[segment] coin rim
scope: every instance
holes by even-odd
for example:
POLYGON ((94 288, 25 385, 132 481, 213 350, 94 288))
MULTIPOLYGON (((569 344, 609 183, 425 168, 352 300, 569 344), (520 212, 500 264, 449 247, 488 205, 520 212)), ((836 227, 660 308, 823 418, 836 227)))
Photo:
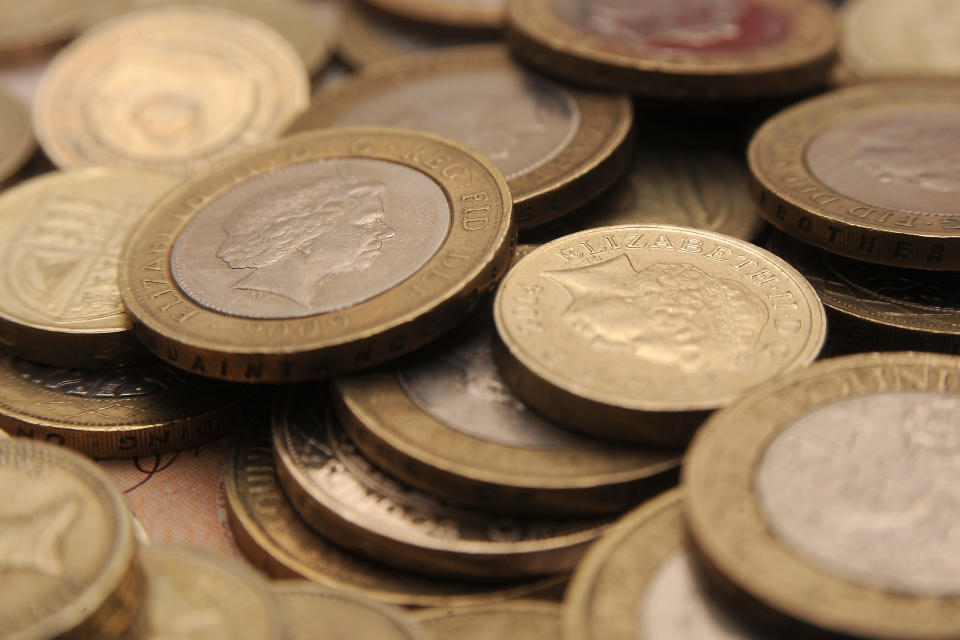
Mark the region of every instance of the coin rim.
POLYGON ((2 186, 20 170, 34 154, 37 148, 37 144, 31 124, 31 119, 29 110, 25 104, 5 90, 0 88, 0 118, 5 128, 14 125, 11 129, 14 140, 11 147, 0 150, 0 186, 2 186))
POLYGON ((365 3, 387 13, 403 18, 442 27, 498 29, 502 27, 504 18, 504 9, 494 9, 452 5, 442 0, 361 0, 365 3))

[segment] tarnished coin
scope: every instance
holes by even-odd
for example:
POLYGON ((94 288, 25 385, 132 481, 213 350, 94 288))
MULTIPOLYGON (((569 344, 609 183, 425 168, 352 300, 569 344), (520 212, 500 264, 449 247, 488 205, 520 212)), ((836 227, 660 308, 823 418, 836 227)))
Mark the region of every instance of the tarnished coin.
MULTIPOLYGON (((308 72, 314 74, 320 71, 328 61, 332 53, 333 43, 332 37, 335 33, 338 16, 335 12, 331 11, 323 15, 304 2, 297 2, 262 0, 133 0, 138 6, 145 7, 176 4, 181 5, 200 4, 223 8, 252 17, 269 26, 286 39, 298 53, 308 72)), ((330 5, 328 1, 321 5, 330 5)))
POLYGON ((832 6, 821 0, 662 0, 635 2, 628 0, 508 0, 506 39, 518 58, 549 73, 593 86, 623 90, 656 98, 734 101, 801 92, 823 84, 835 60, 839 35, 832 6))
POLYGON ((271 576, 278 578, 305 578, 326 586, 395 604, 417 606, 459 606, 508 600, 524 596, 555 594, 565 583, 565 575, 523 582, 505 583, 432 579, 398 571, 337 547, 311 528, 299 517, 280 486, 276 473, 270 431, 254 430, 238 435, 227 460, 224 475, 229 519, 238 543, 251 562, 271 576))
POLYGON ((273 582, 270 589, 279 606, 284 628, 286 640, 329 640, 333 638, 349 638, 379 640, 424 640, 427 636, 400 609, 381 604, 358 595, 317 585, 306 581, 273 582))
POLYGON ((587 553, 575 572, 565 599, 563 618, 565 640, 745 640, 792 636, 772 633, 725 605, 702 574, 687 543, 681 513, 682 492, 678 490, 666 493, 638 508, 623 518, 587 553))
POLYGON ((33 640, 57 637, 83 640, 94 638, 107 640, 119 638, 131 623, 144 596, 144 583, 136 549, 130 516, 117 489, 100 469, 87 459, 57 447, 21 439, 1 439, 0 444, 0 544, 0 629, 6 640, 33 640))
POLYGON ((141 9, 93 28, 58 54, 44 74, 34 102, 34 124, 41 146, 53 162, 63 168, 98 166, 148 169, 185 176, 204 168, 214 159, 275 137, 289 118, 308 104, 308 82, 302 61, 289 43, 272 29, 255 19, 218 8, 193 5, 141 9))
POLYGON ((439 48, 495 41, 499 39, 499 35, 491 30, 444 29, 408 21, 392 19, 386 14, 359 3, 351 3, 345 13, 341 37, 338 42, 338 53, 351 67, 360 68, 379 62, 390 60, 402 55, 439 48))
POLYGON ((841 59, 845 68, 857 79, 871 79, 925 75, 958 76, 960 71, 960 6, 953 2, 940 0, 916 0, 906 3, 895 0, 853 0, 846 3, 841 13, 843 29, 841 48, 841 59))
POLYGON ((265 581, 250 568, 223 555, 182 547, 153 545, 142 549, 142 558, 148 582, 147 597, 140 614, 123 640, 166 640, 176 638, 188 638, 200 640, 218 640, 225 637, 234 640, 280 640, 284 638, 278 606, 265 581))
POLYGON ((323 386, 312 385, 287 392, 276 404, 273 417, 273 442, 279 480, 297 510, 306 521, 341 545, 396 567, 428 575, 459 578, 514 579, 570 571, 589 544, 604 532, 609 519, 556 520, 489 516, 460 509, 403 485, 376 468, 357 452, 323 399, 323 386))
POLYGON ((29 159, 36 148, 36 144, 31 127, 29 114, 26 108, 18 99, 0 89, 0 186, 13 176, 29 159))
POLYGON ((697 436, 685 461, 684 482, 687 492, 687 520, 694 543, 719 576, 756 603, 813 626, 851 636, 902 640, 957 637, 960 633, 957 556, 957 445, 960 440, 960 357, 906 352, 862 354, 822 361, 805 370, 783 376, 745 394, 729 408, 714 415, 697 436))
POLYGON ((95 370, 56 368, 36 364, 0 353, 0 425, 13 435, 28 437, 66 446, 92 456, 107 458, 147 456, 197 445, 249 423, 254 402, 263 400, 263 394, 253 389, 200 378, 160 363, 95 370))
POLYGON ((488 512, 533 516, 578 516, 619 513, 675 483, 680 456, 674 452, 622 447, 578 436, 527 408, 504 382, 494 362, 491 347, 493 332, 490 305, 482 305, 475 315, 444 340, 398 364, 395 368, 336 380, 337 410, 347 433, 364 456, 402 482, 457 503, 488 512))
POLYGON ((33 50, 67 40, 98 21, 124 10, 125 0, 85 0, 81 3, 74 0, 6 0, 0 4, 0 55, 12 55, 33 50))
POLYGON ((761 214, 777 228, 805 242, 851 258, 886 265, 939 270, 960 270, 960 180, 954 164, 956 144, 960 139, 960 87, 956 83, 928 81, 866 85, 839 90, 798 104, 776 115, 758 130, 749 147, 749 164, 755 179, 761 214))
POLYGON ((506 0, 363 0, 368 4, 398 16, 431 24, 449 27, 499 29, 502 25, 506 0))
POLYGON ((831 337, 838 339, 838 346, 863 351, 901 349, 960 353, 960 272, 938 272, 881 266, 853 260, 814 248, 778 232, 771 232, 767 242, 767 247, 798 269, 816 289, 828 313, 831 337))
POLYGON ((290 381, 324 377, 370 366, 418 348, 466 316, 480 294, 495 285, 509 262, 513 235, 510 194, 501 174, 481 155, 446 139, 410 131, 364 128, 332 130, 290 137, 227 161, 177 188, 162 200, 129 239, 122 262, 120 291, 140 337, 153 352, 174 365, 207 376, 251 382, 290 381))
POLYGON ((663 225, 636 225, 599 228, 570 235, 539 247, 510 270, 497 292, 494 313, 497 331, 494 353, 505 380, 523 400, 551 419, 581 431, 614 439, 672 445, 684 444, 709 411, 728 404, 746 390, 774 376, 810 364, 819 352, 826 336, 825 311, 811 285, 782 259, 745 241, 710 232, 663 225))
POLYGON ((520 638, 532 640, 557 640, 562 634, 560 604, 521 600, 512 602, 478 607, 463 607, 452 609, 421 610, 410 615, 419 623, 433 640, 499 640, 507 638, 520 638))
POLYGON ((519 227, 537 226, 577 207, 604 191, 626 168, 632 149, 632 104, 627 96, 569 88, 522 70, 502 45, 476 45, 410 56, 372 68, 336 88, 316 95, 309 110, 295 120, 288 130, 294 132, 320 128, 365 125, 396 126, 448 136, 482 153, 496 165, 507 179, 519 227))
POLYGON ((129 170, 90 169, 81 171, 43 174, 4 192, 0 198, 0 341, 6 349, 36 362, 68 367, 100 367, 151 360, 153 356, 134 338, 131 323, 123 307, 117 282, 118 262, 126 236, 159 197, 179 182, 166 175, 129 170))
POLYGON ((751 193, 749 174, 742 157, 723 144, 699 139, 696 135, 666 129, 660 124, 657 131, 649 131, 649 125, 639 123, 637 150, 623 177, 606 192, 570 214, 523 234, 523 241, 543 243, 568 234, 601 226, 655 223, 696 228, 750 240, 755 237, 763 224, 751 193))

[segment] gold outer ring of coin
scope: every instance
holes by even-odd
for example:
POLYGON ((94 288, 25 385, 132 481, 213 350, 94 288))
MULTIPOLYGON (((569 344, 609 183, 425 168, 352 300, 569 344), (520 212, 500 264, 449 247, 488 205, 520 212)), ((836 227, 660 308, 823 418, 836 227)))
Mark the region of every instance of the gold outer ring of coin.
POLYGON ((868 84, 842 89, 802 102, 775 115, 756 132, 747 151, 754 182, 753 187, 761 215, 780 230, 804 242, 853 259, 892 266, 937 270, 960 270, 960 226, 956 216, 900 211, 862 202, 827 186, 813 175, 806 160, 806 149, 819 133, 850 118, 879 109, 940 106, 954 108, 960 98, 960 84, 948 80, 868 84))
POLYGON ((145 215, 152 203, 179 181, 167 175, 119 169, 88 169, 68 172, 51 172, 22 183, 0 194, 0 240, 6 276, 0 283, 0 337, 8 350, 30 360, 54 366, 79 367, 104 367, 150 361, 153 357, 134 336, 130 320, 123 309, 114 273, 126 230, 135 227, 136 218, 145 215))
POLYGON ((406 571, 445 578, 492 580, 515 580, 539 577, 571 570, 588 546, 606 531, 611 518, 548 520, 508 518, 464 511, 421 492, 412 491, 375 468, 352 447, 332 411, 319 402, 323 390, 305 388, 279 397, 272 416, 274 456, 279 480, 294 507, 304 520, 339 544, 406 571), (312 403, 309 411, 304 411, 304 402, 312 403))
POLYGON ((175 638, 199 628, 191 625, 190 617, 203 621, 199 634, 226 637, 236 640, 283 640, 284 636, 280 613, 267 581, 249 566, 239 560, 215 552, 174 545, 151 545, 142 548, 142 559, 148 583, 147 599, 124 640, 150 640, 154 638, 175 638))
MULTIPOLYGON (((56 515, 39 534, 40 544, 48 537, 59 546, 48 551, 61 556, 56 564, 59 573, 43 576, 49 598, 18 602, 16 594, 7 591, 0 608, 15 607, 19 615, 36 616, 32 624, 18 629, 4 628, 5 638, 12 640, 27 640, 56 637, 68 640, 86 640, 90 638, 119 639, 131 624, 145 596, 145 581, 134 536, 130 514, 113 481, 95 464, 82 456, 52 445, 18 438, 0 440, 0 471, 10 466, 39 474, 17 487, 4 487, 10 491, 31 491, 50 481, 51 467, 71 476, 76 482, 71 493, 66 486, 56 515), (106 531, 100 541, 108 545, 106 556, 95 577, 86 585, 79 584, 79 577, 63 574, 71 569, 70 556, 63 556, 70 527, 80 520, 88 524, 97 519, 106 531), (102 512, 102 517, 92 516, 93 500, 102 512), (79 513, 65 520, 69 504, 79 513), (51 593, 50 586, 58 581, 60 586, 55 593, 51 593), (53 526, 62 529, 57 538, 53 526)), ((36 533, 21 516, 8 522, 27 526, 28 536, 36 533)), ((12 571, 20 577, 6 576, 3 584, 22 578, 23 571, 12 571)), ((8 550, 28 541, 21 539, 8 541, 8 550)), ((25 548, 20 553, 44 553, 43 549, 25 548)), ((73 539, 69 547, 75 555, 78 545, 73 539)), ((6 535, 13 535, 11 527, 6 535)), ((37 594, 33 588, 28 593, 37 594)))
POLYGON ((960 394, 960 357, 912 352, 860 354, 821 361, 804 370, 782 376, 744 394, 736 403, 716 414, 703 426, 692 444, 684 463, 683 484, 686 491, 685 513, 690 537, 703 560, 723 585, 749 597, 751 603, 773 613, 829 631, 860 637, 905 640, 957 637, 960 626, 960 598, 908 596, 854 584, 815 567, 774 534, 762 515, 755 493, 755 473, 761 456, 776 435, 811 410, 851 397, 874 393, 906 391, 944 391, 960 394))
POLYGON ((929 304, 907 301, 861 285, 849 278, 845 266, 855 266, 859 271, 870 272, 873 278, 888 277, 890 286, 899 289, 909 285, 914 278, 922 278, 933 287, 937 287, 935 281, 941 277, 940 273, 887 268, 863 263, 852 265, 843 257, 832 257, 827 253, 790 238, 779 232, 771 231, 766 246, 799 270, 815 288, 827 310, 831 336, 844 340, 843 344, 869 350, 907 349, 960 354, 960 311, 947 304, 938 307, 935 299, 929 304))
POLYGON ((557 640, 561 635, 561 605, 554 603, 526 600, 476 607, 463 607, 448 609, 421 610, 411 614, 411 618, 420 624, 433 640, 498 640, 512 637, 527 640, 557 640))
MULTIPOLYGON (((685 444, 710 411, 734 401, 742 391, 780 373, 806 366, 817 357, 826 337, 826 313, 814 289, 796 270, 780 258, 741 239, 691 228, 649 224, 602 227, 571 234, 541 246, 511 269, 497 291, 493 309, 498 338, 494 340, 494 357, 506 382, 522 400, 546 416, 577 431, 611 439, 673 447, 685 444), (632 283, 639 273, 669 272, 680 268, 700 284, 724 288, 737 301, 739 314, 749 313, 754 343, 727 344, 707 346, 682 342, 684 333, 660 337, 655 346, 634 345, 639 321, 652 305, 645 297, 670 290, 668 284, 642 292, 632 283), (750 373, 754 380, 749 384, 741 377, 720 374, 733 358, 747 359, 751 364, 730 369, 750 373), (623 305, 632 305, 630 327, 621 327, 623 305), (660 362, 655 379, 635 377, 660 362), (688 363, 675 357, 683 350, 701 360, 688 363), (711 382, 705 386, 696 375, 712 369, 711 382), (628 256, 635 255, 640 272, 628 256), (591 348, 596 339, 604 348, 591 348)), ((694 333, 714 336, 718 327, 696 329, 697 319, 672 319, 671 323, 687 322, 694 333)), ((658 312, 675 315, 684 309, 663 298, 658 312)), ((707 301, 702 291, 691 285, 684 293, 707 301)), ((662 321, 649 318, 650 327, 662 327, 662 321)), ((713 318, 700 317, 700 322, 712 322, 713 318)))
MULTIPOLYGON (((623 94, 602 93, 571 87, 562 87, 576 103, 580 113, 580 123, 574 135, 557 154, 543 165, 508 180, 518 226, 522 229, 534 227, 554 219, 584 204, 607 189, 627 168, 634 147, 633 108, 629 97, 623 94)), ((351 111, 377 99, 381 95, 414 83, 478 72, 500 71, 506 74, 523 70, 512 60, 506 48, 498 44, 480 44, 417 53, 379 64, 342 84, 315 96, 309 109, 290 124, 287 131, 292 133, 334 126, 339 119, 349 115, 351 111)))
POLYGON ((0 90, 0 185, 2 185, 17 173, 31 157, 36 149, 36 145, 27 108, 17 99, 4 91, 0 90))
POLYGON ((332 53, 334 29, 329 28, 321 22, 315 11, 304 3, 296 2, 270 2, 266 0, 138 0, 141 6, 186 5, 195 4, 213 6, 249 16, 262 22, 287 39, 300 56, 308 72, 312 75, 321 71, 329 60, 332 53), (320 33, 327 37, 317 37, 320 33))
POLYGON ((638 627, 639 618, 636 612, 648 586, 663 561, 684 547, 685 538, 681 513, 682 490, 677 489, 666 492, 632 511, 616 522, 609 532, 590 549, 576 569, 565 596, 563 612, 564 640, 633 640, 642 636, 638 627))
POLYGON ((181 377, 181 371, 153 365, 114 369, 86 370, 48 368, 17 360, 0 353, 0 425, 12 435, 42 440, 101 458, 127 458, 156 455, 202 444, 253 420, 265 397, 255 388, 223 384, 212 380, 181 377), (149 393, 139 392, 151 386, 157 387, 149 393))
POLYGON ((821 0, 798 3, 791 0, 762 0, 764 4, 788 16, 791 24, 789 35, 777 43, 742 51, 701 53, 673 50, 662 54, 638 46, 631 52, 631 46, 577 27, 560 17, 554 7, 556 0, 508 0, 505 37, 513 53, 521 60, 548 73, 593 86, 627 91, 655 98, 734 101, 794 93, 814 88, 823 83, 836 59, 839 33, 831 5, 821 0))
POLYGON ((366 3, 388 13, 408 19, 445 27, 498 29, 502 27, 504 15, 503 6, 489 7, 490 2, 466 2, 455 0, 362 0, 366 3))
POLYGON ((296 581, 273 581, 269 587, 280 608, 287 640, 303 640, 322 639, 331 636, 337 637, 378 640, 426 640, 424 633, 401 609, 374 601, 356 594, 321 586, 304 580, 296 581))
POLYGON ((457 323, 474 306, 479 295, 494 286, 508 266, 516 235, 508 186, 500 173, 483 157, 454 142, 428 134, 388 128, 352 128, 307 133, 289 137, 244 154, 238 154, 190 180, 163 198, 129 238, 121 262, 120 279, 122 296, 139 337, 159 358, 197 374, 242 382, 285 382, 327 377, 374 365, 418 348, 457 323), (238 184, 296 164, 332 158, 368 158, 413 168, 437 183, 453 205, 451 227, 440 248, 422 267, 397 287, 341 310, 299 318, 261 320, 217 313, 200 305, 176 286, 169 260, 177 237, 197 211, 238 184))
POLYGON ((399 605, 440 607, 474 605, 536 595, 556 595, 566 583, 566 575, 515 583, 486 583, 433 579, 398 571, 342 549, 328 541, 303 521, 291 505, 278 480, 269 428, 244 431, 235 438, 224 468, 224 481, 229 522, 238 544, 250 561, 267 574, 278 579, 304 578, 328 587, 365 596, 380 601, 399 605))
POLYGON ((138 9, 95 26, 61 50, 45 69, 33 102, 33 125, 40 145, 51 161, 60 168, 111 166, 159 171, 185 177, 207 168, 211 162, 276 137, 289 117, 306 107, 309 99, 309 81, 302 60, 288 40, 258 19, 220 8, 195 4, 138 9), (136 80, 146 74, 163 83, 163 91, 146 88, 136 80), (153 69, 149 65, 171 63, 180 67, 153 69), (166 52, 164 56, 154 55, 158 49, 166 52), (215 89, 208 86, 216 78, 215 89))
POLYGON ((403 388, 395 372, 361 374, 335 381, 336 410, 351 440, 369 460, 406 484, 474 509, 528 516, 592 516, 618 513, 675 484, 680 457, 673 453, 587 443, 578 448, 541 449, 503 444, 469 436, 451 428, 419 407, 403 388))

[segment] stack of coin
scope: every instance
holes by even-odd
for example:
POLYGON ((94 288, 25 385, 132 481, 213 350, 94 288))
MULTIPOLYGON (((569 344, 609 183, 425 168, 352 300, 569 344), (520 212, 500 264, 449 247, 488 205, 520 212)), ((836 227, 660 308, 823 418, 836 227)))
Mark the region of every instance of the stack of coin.
POLYGON ((804 102, 776 115, 759 129, 750 145, 749 158, 761 213, 769 222, 796 240, 773 236, 770 246, 804 272, 822 295, 846 350, 906 348, 958 352, 957 305, 951 283, 960 267, 957 185, 951 157, 960 129, 959 86, 945 81, 919 81, 860 86, 841 90, 804 102))

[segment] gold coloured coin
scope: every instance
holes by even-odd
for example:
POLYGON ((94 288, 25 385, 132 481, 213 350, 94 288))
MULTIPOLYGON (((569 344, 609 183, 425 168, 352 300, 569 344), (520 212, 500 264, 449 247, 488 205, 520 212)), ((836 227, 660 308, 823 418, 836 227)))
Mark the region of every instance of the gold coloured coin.
POLYGON ((277 605, 266 582, 250 568, 224 555, 181 547, 150 546, 142 549, 142 558, 148 581, 148 595, 141 612, 124 640, 163 640, 187 637, 198 640, 218 640, 225 637, 234 640, 280 640, 284 637, 277 605))
POLYGON ((498 29, 502 26, 505 0, 363 0, 368 4, 387 12, 405 18, 431 24, 448 27, 498 29))
POLYGON ((339 544, 387 564, 426 575, 458 578, 513 579, 570 571, 589 544, 604 532, 609 519, 555 520, 490 516, 459 509, 418 491, 409 488, 381 472, 358 453, 323 398, 324 387, 315 385, 288 392, 278 401, 273 414, 273 442, 279 480, 297 511, 306 521, 339 544))
POLYGON ((301 2, 258 0, 135 0, 138 5, 145 7, 174 4, 181 5, 191 5, 196 4, 217 7, 252 17, 270 27, 285 38, 298 53, 307 70, 311 75, 319 72, 327 63, 332 52, 333 42, 332 37, 336 31, 335 26, 326 23, 323 18, 336 22, 337 15, 333 13, 323 16, 306 3, 301 2))
POLYGON ((841 58, 845 68, 858 79, 871 79, 925 75, 956 76, 960 73, 958 35, 960 31, 960 12, 954 3, 937 0, 915 0, 906 4, 895 0, 848 0, 841 11, 843 30, 841 49, 841 58))
POLYGON ((99 367, 148 361, 152 355, 134 338, 131 323, 123 307, 117 282, 120 253, 126 236, 157 199, 179 181, 166 175, 127 170, 91 169, 81 171, 48 173, 21 184, 0 194, 0 253, 2 260, 0 283, 0 340, 5 348, 33 361, 67 367, 99 367))
POLYGON ((857 348, 862 351, 900 349, 960 353, 960 274, 953 272, 936 272, 881 266, 848 259, 811 247, 778 232, 771 232, 766 246, 799 270, 816 289, 827 310, 831 336, 841 340, 845 348, 857 348))
POLYGON ((23 167, 35 150, 36 144, 32 131, 29 114, 24 105, 17 99, 4 91, 0 90, 0 186, 4 183, 23 167))
POLYGON ((167 365, 155 364, 93 370, 46 367, 0 353, 0 425, 13 435, 38 439, 66 446, 94 457, 109 458, 150 456, 191 447, 216 438, 250 420, 253 402, 264 400, 254 389, 226 384, 190 375, 167 365))
POLYGON ((328 640, 332 638, 348 638, 384 640, 425 640, 425 634, 399 609, 385 605, 354 594, 324 587, 305 581, 272 582, 270 589, 279 606, 287 640, 328 640))
POLYGON ((953 549, 956 543, 950 524, 956 517, 956 445, 960 432, 960 357, 904 352, 862 354, 823 361, 758 387, 709 420, 693 443, 684 465, 687 522, 696 547, 727 584, 750 597, 753 602, 808 625, 851 636, 901 640, 957 637, 960 633, 960 611, 953 549))
POLYGON ((746 390, 778 374, 808 365, 818 354, 826 337, 825 312, 812 286, 782 259, 742 240, 710 232, 663 225, 626 225, 598 228, 566 236, 538 248, 510 270, 497 292, 494 309, 498 340, 494 344, 494 354, 505 380, 523 401, 550 418, 580 431, 614 439, 674 446, 685 443, 709 411, 728 404, 746 390))
POLYGON ((514 233, 509 192, 501 174, 480 155, 444 138, 402 130, 362 128, 333 130, 290 137, 227 161, 170 192, 140 225, 126 246, 120 275, 122 296, 140 337, 158 357, 184 369, 207 376, 250 382, 292 381, 324 377, 370 366, 420 347, 463 318, 482 294, 497 282, 509 262, 514 233))
POLYGON ((702 572, 688 546, 681 512, 682 492, 676 489, 648 502, 625 516, 587 553, 575 572, 565 599, 563 614, 564 640, 632 640, 638 638, 681 640, 759 640, 766 638, 791 636, 762 632, 758 624, 734 613, 720 598, 702 572))
POLYGON ((748 155, 761 213, 772 225, 805 242, 854 259, 893 266, 939 270, 960 270, 960 185, 951 163, 955 140, 960 139, 960 87, 956 83, 933 81, 877 84, 851 87, 808 100, 777 114, 759 129, 750 144, 748 155))
POLYGON ((370 69, 341 85, 316 95, 309 110, 292 123, 287 131, 296 132, 321 128, 363 125, 396 126, 439 134, 459 141, 487 156, 507 178, 519 227, 528 228, 549 221, 581 205, 607 188, 626 168, 632 149, 632 106, 628 96, 570 88, 524 71, 501 45, 476 45, 408 56, 370 69))
POLYGON ((0 54, 7 55, 29 52, 69 39, 97 21, 118 13, 123 10, 125 0, 87 0, 80 2, 73 0, 8 0, 0 4, 0 54))
POLYGON ((565 575, 517 583, 462 581, 433 579, 402 572, 337 547, 307 525, 297 514, 281 487, 277 477, 270 432, 264 428, 239 434, 227 459, 224 476, 229 521, 238 544, 252 563, 275 578, 305 578, 332 588, 399 605, 420 606, 459 606, 499 601, 555 591, 563 586, 565 575))
POLYGON ((122 16, 90 30, 59 53, 45 72, 34 102, 33 121, 43 151, 61 168, 100 166, 147 169, 186 177, 208 166, 212 160, 275 137, 291 116, 305 107, 308 101, 308 80, 299 56, 284 38, 258 20, 222 9, 194 5, 143 9, 122 16))
POLYGON ((133 535, 130 516, 117 489, 103 472, 87 459, 57 447, 21 439, 1 439, 0 444, 0 486, 3 496, 0 507, 0 628, 7 640, 30 640, 55 637, 82 640, 91 638, 118 639, 132 622, 144 594, 144 584, 133 535))
POLYGON ((338 43, 338 55, 353 68, 361 68, 372 64, 389 60, 402 55, 439 48, 495 41, 499 36, 490 30, 444 29, 401 20, 391 19, 388 15, 360 3, 351 3, 345 11, 341 37, 338 43))
POLYGON ((506 38, 513 52, 523 61, 555 75, 593 86, 617 89, 657 98, 731 101, 796 93, 823 85, 835 59, 839 35, 832 7, 824 1, 756 0, 625 2, 618 0, 508 0, 506 38))
POLYGON ((601 226, 656 223, 696 228, 750 240, 757 235, 764 221, 756 214, 756 206, 750 188, 750 177, 742 158, 725 145, 659 126, 657 131, 650 131, 641 123, 637 135, 639 142, 632 161, 621 178, 606 192, 570 214, 522 235, 524 241, 543 243, 568 234, 601 226))
POLYGON ((585 516, 618 513, 675 483, 680 457, 674 452, 629 448, 580 437, 527 408, 505 384, 494 362, 491 347, 493 332, 490 305, 483 305, 476 314, 445 339, 389 369, 338 379, 335 384, 338 414, 350 438, 364 456, 401 482, 473 509, 526 516, 585 516))
POLYGON ((533 640, 555 640, 561 637, 561 606, 554 603, 528 601, 516 601, 479 607, 464 607, 452 609, 425 610, 413 613, 411 617, 421 625, 433 640, 498 640, 512 637, 533 640))

